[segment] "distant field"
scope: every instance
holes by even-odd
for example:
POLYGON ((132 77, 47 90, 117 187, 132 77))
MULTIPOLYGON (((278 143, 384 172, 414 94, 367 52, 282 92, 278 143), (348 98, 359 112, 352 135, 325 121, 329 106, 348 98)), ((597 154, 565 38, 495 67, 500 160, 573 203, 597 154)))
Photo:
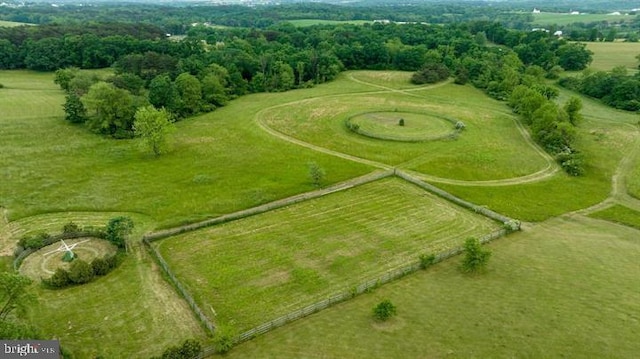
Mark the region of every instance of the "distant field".
POLYGON ((544 25, 546 26, 555 24, 560 25, 566 25, 578 22, 586 23, 595 22, 602 22, 604 21, 609 22, 632 21, 636 18, 636 15, 628 15, 590 14, 580 14, 558 13, 542 12, 537 14, 532 14, 534 17, 534 24, 539 25, 544 25))
POLYGON ((589 67, 596 70, 608 71, 618 66, 623 66, 628 69, 633 70, 638 70, 639 61, 636 56, 640 55, 640 42, 635 43, 631 42, 588 42, 586 48, 594 52, 593 61, 589 67))
POLYGON ((13 27, 26 25, 31 26, 35 26, 34 24, 17 22, 8 21, 0 20, 0 27, 13 27))
POLYGON ((316 25, 327 25, 348 24, 352 24, 361 25, 367 23, 373 23, 373 21, 363 20, 354 20, 342 21, 332 20, 310 19, 300 19, 296 20, 286 20, 295 26, 300 27, 304 27, 316 25))
POLYGON ((246 329, 351 288, 369 279, 373 279, 387 271, 417 260, 419 254, 432 253, 459 245, 470 236, 478 237, 498 229, 498 224, 431 195, 413 185, 398 179, 385 179, 274 211, 163 240, 159 244, 161 252, 178 277, 189 289, 205 311, 214 321, 233 322, 238 329, 246 329))
POLYGON ((608 358, 636 358, 640 348, 637 338, 640 331, 640 267, 638 263, 640 252, 639 231, 585 218, 556 219, 494 242, 489 246, 493 253, 488 266, 488 272, 480 276, 465 276, 458 271, 459 257, 380 288, 371 294, 364 295, 278 329, 234 348, 225 358, 538 358, 608 358), (372 308, 383 299, 390 299, 397 307, 398 316, 385 323, 376 323, 372 317, 372 308))

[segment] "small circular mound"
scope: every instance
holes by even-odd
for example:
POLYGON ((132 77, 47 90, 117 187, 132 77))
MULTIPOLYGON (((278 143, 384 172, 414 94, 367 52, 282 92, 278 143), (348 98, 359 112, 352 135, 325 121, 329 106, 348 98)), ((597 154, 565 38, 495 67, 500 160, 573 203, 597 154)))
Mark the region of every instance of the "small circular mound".
POLYGON ((385 140, 405 142, 422 142, 454 137, 459 131, 456 127, 456 121, 445 117, 430 114, 407 112, 388 111, 384 112, 370 112, 358 114, 351 117, 346 121, 347 128, 356 133, 368 137, 385 140))
MULTIPOLYGON (((51 277, 58 268, 68 269, 73 261, 63 261, 66 253, 61 247, 61 241, 56 243, 43 247, 25 258, 20 267, 20 272, 24 275, 37 280, 51 277)), ((106 240, 94 238, 78 238, 74 239, 64 240, 68 247, 73 247, 72 250, 76 257, 74 260, 80 259, 89 263, 96 258, 101 258, 108 255, 116 254, 117 248, 106 240)))

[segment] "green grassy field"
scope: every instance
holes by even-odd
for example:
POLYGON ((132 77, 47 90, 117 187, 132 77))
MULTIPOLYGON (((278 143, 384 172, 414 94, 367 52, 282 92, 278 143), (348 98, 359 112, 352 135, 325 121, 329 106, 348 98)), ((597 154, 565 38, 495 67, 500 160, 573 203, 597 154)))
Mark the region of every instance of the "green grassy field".
POLYGON ((486 274, 479 276, 465 276, 458 271, 459 257, 377 289, 374 293, 365 295, 288 325, 236 347, 225 357, 232 358, 477 358, 606 358, 636 358, 640 345, 636 339, 640 332, 640 276, 638 231, 581 217, 573 219, 555 219, 492 243, 489 247, 493 252, 486 274), (397 316, 386 323, 376 323, 372 317, 372 308, 383 299, 390 299, 397 307, 397 316))
POLYGON ((619 223, 636 228, 636 229, 640 229, 640 212, 621 205, 615 205, 601 211, 591 214, 590 217, 607 220, 619 223))
MULTIPOLYGON (((8 217, 12 220, 43 213, 66 211, 115 211, 144 213, 164 227, 226 213, 313 189, 313 185, 308 177, 307 163, 314 160, 327 171, 326 183, 345 180, 369 172, 367 166, 325 155, 280 141, 253 125, 253 116, 260 108, 301 95, 292 93, 281 97, 271 94, 243 97, 233 106, 203 116, 178 123, 175 151, 158 159, 140 152, 134 140, 111 140, 89 133, 84 128, 70 125, 62 119, 63 92, 55 88, 52 75, 20 72, 0 72, 0 81, 7 87, 0 90, 0 107, 4 109, 0 124, 3 129, 3 140, 0 144, 0 175, 7 180, 0 188, 1 205, 8 209, 8 217)), ((336 87, 329 86, 314 92, 335 91, 336 87)), ((306 93, 313 96, 314 90, 306 93)))
POLYGON ((233 322, 238 329, 245 330, 291 311, 329 297, 333 294, 348 290, 367 280, 376 278, 386 271, 417 261, 418 254, 433 253, 459 245, 469 236, 481 236, 499 228, 497 223, 452 205, 402 180, 392 178, 378 181, 267 213, 164 240, 159 245, 162 254, 182 282, 187 286, 201 306, 213 320, 225 323, 233 322), (218 316, 212 316, 211 308, 218 316))
POLYGON ((593 51, 593 61, 590 66, 592 69, 604 71, 609 71, 615 67, 622 66, 630 70, 637 71, 639 62, 636 58, 640 53, 640 43, 626 42, 587 42, 587 49, 593 51))
POLYGON ((9 21, 0 20, 0 27, 12 27, 28 25, 29 26, 33 26, 34 24, 25 23, 9 21))
POLYGON ((446 84, 435 88, 407 91, 381 91, 370 93, 323 97, 283 106, 275 106, 260 113, 260 120, 268 126, 292 137, 339 152, 387 164, 402 166, 432 175, 463 180, 483 180, 516 177, 531 174, 547 166, 547 161, 527 143, 520 134, 511 114, 503 103, 490 100, 481 92, 470 87, 446 84), (391 143, 358 135, 345 129, 345 120, 360 113, 378 111, 397 111, 402 112, 413 112, 459 120, 465 122, 466 128, 455 141, 446 140, 423 143, 391 143))
POLYGON ((184 301, 180 300, 172 287, 164 281, 160 271, 146 254, 140 245, 135 245, 134 250, 121 266, 107 275, 84 285, 60 290, 39 289, 37 293, 39 304, 32 309, 31 319, 41 330, 47 338, 60 338, 61 343, 78 358, 90 358, 101 356, 106 358, 149 357, 153 355, 160 355, 165 348, 190 338, 204 340, 204 331, 196 320, 184 301))
MULTIPOLYGON (((465 199, 524 221, 540 221, 597 204, 609 196, 619 162, 631 155, 638 137, 636 114, 613 110, 583 97, 585 120, 579 127, 578 147, 587 157, 586 177, 568 178, 524 136, 509 108, 471 87, 444 83, 426 87, 409 84, 410 72, 343 72, 336 81, 310 89, 243 96, 215 112, 178 122, 174 152, 156 159, 140 151, 134 140, 111 140, 89 133, 84 127, 68 125, 62 118, 63 92, 53 84, 53 74, 3 70, 0 74, 0 128, 0 255, 12 253, 19 236, 44 230, 54 232, 71 219, 81 225, 101 225, 116 214, 130 215, 136 223, 133 251, 123 265, 106 277, 84 286, 57 291, 37 290, 41 301, 30 316, 47 336, 58 338, 79 357, 143 357, 159 354, 165 347, 190 337, 204 338, 200 326, 138 242, 144 232, 224 214, 315 189, 308 172, 308 162, 317 162, 326 172, 325 186, 371 172, 376 167, 397 166, 436 179, 433 183, 465 199), (395 143, 363 137, 346 129, 344 119, 359 113, 397 111, 426 113, 464 121, 467 129, 455 140, 420 143, 395 143)), ((625 255, 637 253, 637 230, 578 217, 571 220, 554 219, 529 227, 523 234, 496 241, 496 261, 488 276, 470 279, 459 275, 453 262, 381 289, 363 305, 347 303, 333 309, 340 318, 319 323, 316 332, 333 339, 333 346, 353 349, 329 357, 376 357, 367 350, 378 348, 381 357, 399 356, 404 351, 418 357, 488 357, 492 350, 504 357, 542 357, 545 340, 558 356, 612 348, 622 357, 636 349, 630 337, 638 334, 634 286, 638 271, 625 255), (387 325, 373 325, 368 316, 379 292, 392 294, 408 314, 387 325), (498 303, 476 322, 451 316, 462 308, 471 314, 493 302, 498 303), (337 329, 351 334, 338 339, 330 334, 357 312, 365 313, 356 328, 337 329), (594 308, 606 308, 593 326, 577 316, 594 308), (423 322, 444 323, 445 330, 416 326, 423 322), (624 333, 605 313, 619 319, 631 333, 624 333), (496 333, 492 322, 496 316, 506 321, 496 333), (407 347, 384 341, 407 337, 407 347), (575 282, 577 267, 589 281, 575 282), (435 352, 423 352, 425 340, 433 344, 435 352), (360 338, 378 331, 387 337, 360 338), (430 309, 436 303, 444 306, 434 315, 430 309), (557 338, 571 328, 571 339, 557 338), (632 304, 620 302, 628 292, 632 304), (584 298, 564 297, 585 292, 584 298), (561 316, 549 317, 559 307, 561 316), (414 281, 431 283, 421 288, 414 281)), ((369 279, 422 253, 450 246, 469 236, 485 233, 496 225, 396 179, 388 179, 249 218, 159 241, 164 256, 204 308, 213 319, 245 329, 369 279)), ((291 342, 290 356, 315 356, 294 344, 297 332, 264 345, 265 355, 254 355, 250 348, 262 338, 240 347, 237 355, 278 357, 291 342)), ((630 193, 640 198, 640 165, 623 172, 630 193)), ((317 341, 320 356, 334 351, 317 341)), ((560 103, 573 94, 561 89, 560 103)), ((10 266, 9 257, 0 257, 2 267, 10 266)))
POLYGON ((373 21, 359 20, 354 20, 344 21, 332 20, 310 19, 299 19, 295 20, 286 20, 295 26, 300 27, 305 27, 317 25, 327 25, 348 24, 352 24, 361 25, 367 23, 371 24, 373 21))
POLYGON ((586 23, 597 22, 629 22, 635 20, 637 15, 621 15, 599 14, 590 14, 586 13, 578 14, 562 13, 540 12, 542 13, 533 14, 534 18, 534 24, 547 26, 552 25, 566 25, 578 22, 586 23))

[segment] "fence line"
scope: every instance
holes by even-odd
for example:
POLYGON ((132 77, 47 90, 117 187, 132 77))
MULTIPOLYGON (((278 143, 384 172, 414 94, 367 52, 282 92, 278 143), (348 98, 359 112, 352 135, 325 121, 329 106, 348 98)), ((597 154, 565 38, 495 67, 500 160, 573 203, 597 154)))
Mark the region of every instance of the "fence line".
MULTIPOLYGON (((505 228, 490 233, 479 238, 480 242, 484 244, 520 229, 520 223, 510 218, 488 209, 459 198, 426 182, 420 180, 400 170, 395 169, 391 171, 378 171, 323 189, 286 198, 259 206, 187 225, 148 234, 143 237, 143 241, 181 295, 185 298, 194 313, 211 333, 215 332, 216 328, 209 320, 186 289, 173 273, 157 249, 152 246, 151 242, 168 237, 206 227, 258 214, 360 185, 395 175, 457 205, 464 207, 504 224, 505 228)), ((315 303, 295 310, 244 332, 233 338, 234 345, 248 340, 291 322, 317 312, 371 290, 381 285, 395 280, 417 271, 422 268, 420 261, 416 260, 409 264, 399 268, 388 271, 376 278, 364 282, 347 291, 341 292, 315 303)), ((435 256, 434 264, 457 255, 464 251, 464 247, 460 245, 448 250, 439 252, 435 256)), ((197 358, 205 358, 217 353, 215 346, 206 346, 197 358)))
POLYGON ((236 212, 194 223, 169 229, 153 232, 142 237, 151 242, 161 239, 210 226, 239 219, 273 210, 304 201, 324 196, 335 192, 344 190, 394 175, 392 170, 386 171, 375 171, 366 175, 322 189, 293 196, 236 212))
POLYGON ((458 205, 469 209, 501 223, 504 224, 511 224, 515 227, 511 230, 520 230, 520 223, 513 219, 486 208, 461 199, 439 188, 421 180, 401 170, 395 170, 394 174, 399 177, 424 189, 440 197, 450 201, 458 205))
MULTIPOLYGON (((421 269, 421 262, 418 260, 405 266, 388 271, 376 278, 364 282, 358 285, 351 290, 339 293, 315 303, 295 310, 251 329, 240 334, 234 338, 234 343, 237 344, 248 340, 291 322, 327 308, 335 304, 339 303, 376 288, 383 284, 396 280, 421 269)), ((463 246, 456 246, 454 248, 438 253, 433 264, 437 263, 462 253, 464 250, 463 246)), ((486 243, 506 235, 512 231, 506 229, 501 229, 478 238, 481 243, 486 243)), ((207 347, 204 351, 209 351, 213 348, 207 347)))
POLYGON ((143 238, 143 242, 170 280, 178 291, 187 302, 192 311, 211 334, 215 333, 215 326, 211 323, 206 315, 202 311, 193 298, 183 285, 177 278, 171 270, 169 266, 156 248, 154 248, 148 240, 143 238))

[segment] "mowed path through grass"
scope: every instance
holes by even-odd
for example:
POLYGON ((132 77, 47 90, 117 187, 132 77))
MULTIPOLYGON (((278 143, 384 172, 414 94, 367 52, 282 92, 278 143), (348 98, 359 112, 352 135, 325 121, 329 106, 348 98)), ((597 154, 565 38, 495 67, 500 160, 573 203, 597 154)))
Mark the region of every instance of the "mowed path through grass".
POLYGON ((158 243, 161 253, 207 314, 215 321, 234 324, 238 329, 246 329, 343 291, 347 291, 366 280, 373 279, 387 271, 415 261, 420 254, 433 253, 459 245, 468 237, 486 234, 500 227, 497 223, 451 204, 397 178, 381 180, 274 211, 163 240, 158 243))
POLYGON ((4 179, 0 190, 1 206, 6 208, 9 221, 42 213, 76 211, 104 211, 133 212, 146 214, 161 227, 194 221, 247 208, 273 200, 312 190, 313 186, 309 178, 307 164, 314 161, 326 170, 325 184, 335 183, 367 173, 371 167, 299 147, 274 138, 255 126, 252 116, 262 108, 304 97, 360 89, 358 85, 338 87, 334 84, 307 91, 294 91, 284 94, 261 94, 243 97, 212 113, 179 122, 174 151, 157 159, 139 150, 136 140, 112 140, 91 133, 83 127, 70 125, 63 120, 64 93, 53 83, 53 74, 42 74, 20 71, 1 71, 0 80, 6 87, 0 90, 2 140, 0 144, 0 178, 4 179))
POLYGON ((377 289, 374 293, 358 297, 239 345, 224 357, 233 358, 533 358, 636 358, 640 348, 640 271, 640 254, 639 231, 621 226, 583 217, 568 219, 553 219, 525 231, 491 243, 489 247, 493 252, 486 274, 478 276, 467 276, 458 271, 459 257, 377 289), (372 308, 383 299, 389 299, 397 306, 398 316, 385 323, 376 323, 372 317, 372 308))

